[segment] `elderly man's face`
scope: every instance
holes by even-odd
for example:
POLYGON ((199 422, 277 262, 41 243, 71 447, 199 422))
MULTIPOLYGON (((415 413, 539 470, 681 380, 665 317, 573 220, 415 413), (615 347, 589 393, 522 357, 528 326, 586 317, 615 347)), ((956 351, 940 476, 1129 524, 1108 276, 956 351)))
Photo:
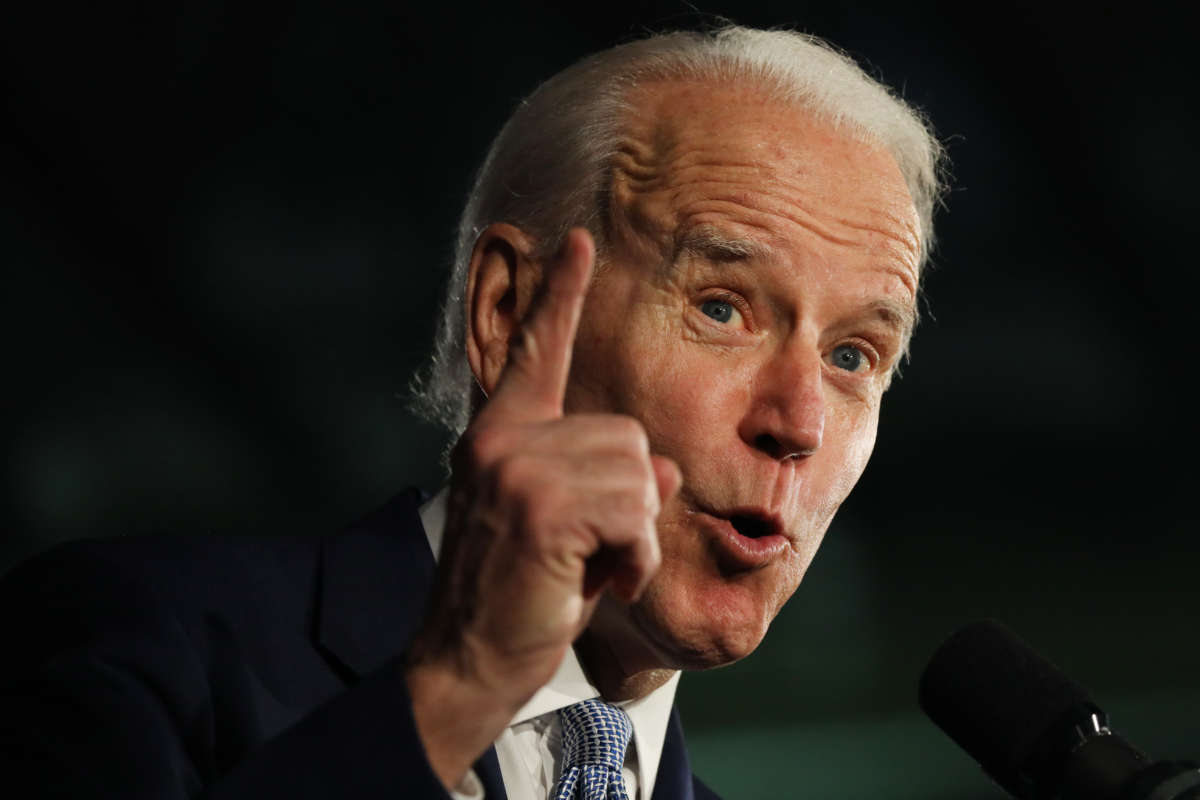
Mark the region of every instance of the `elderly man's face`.
POLYGON ((683 488, 658 517, 663 564, 643 598, 628 611, 606 599, 594 621, 630 667, 662 666, 696 668, 730 662, 751 652, 800 581, 839 505, 859 478, 873 447, 882 393, 911 328, 917 283, 919 222, 904 181, 890 155, 838 136, 799 111, 744 88, 673 83, 644 88, 612 181, 611 239, 583 312, 565 404, 566 412, 600 411, 628 414, 642 421, 654 452, 674 458, 683 473, 683 488))

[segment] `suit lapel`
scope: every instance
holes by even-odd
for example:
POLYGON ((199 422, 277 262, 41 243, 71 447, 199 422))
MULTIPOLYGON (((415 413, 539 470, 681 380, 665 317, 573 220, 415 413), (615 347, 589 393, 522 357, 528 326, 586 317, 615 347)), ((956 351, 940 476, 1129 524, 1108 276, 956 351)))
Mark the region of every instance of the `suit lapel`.
POLYGON ((655 782, 652 800, 694 800, 693 779, 680 721, 677 709, 672 708, 655 782))
POLYGON ((318 647, 350 682, 401 654, 422 622, 433 578, 434 562, 418 514, 420 493, 410 489, 343 533, 323 541, 315 633, 318 647))
MULTIPOLYGON (((323 542, 315 634, 317 646, 349 684, 356 683, 360 676, 377 669, 404 652, 423 619, 433 581, 435 563, 418 513, 423 497, 416 489, 401 493, 386 506, 340 534, 323 542)), ((488 749, 473 766, 489 798, 507 800, 495 747, 488 749)))
POLYGON ((502 775, 497 755, 493 745, 474 763, 473 767, 485 790, 484 797, 490 800, 496 799, 501 800, 507 800, 507 795, 504 787, 502 775))

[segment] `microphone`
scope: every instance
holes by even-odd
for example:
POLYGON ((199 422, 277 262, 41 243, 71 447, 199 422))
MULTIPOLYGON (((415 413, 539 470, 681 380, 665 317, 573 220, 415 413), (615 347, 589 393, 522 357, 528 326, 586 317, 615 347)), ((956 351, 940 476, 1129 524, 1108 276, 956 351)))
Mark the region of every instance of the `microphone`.
POLYGON ((1200 800, 1200 769, 1195 762, 1152 761, 1147 755, 1110 730, 1108 717, 1086 692, 1010 630, 994 620, 982 620, 958 630, 939 647, 920 678, 918 700, 922 709, 947 735, 979 762, 986 773, 1008 792, 1021 800, 1200 800))

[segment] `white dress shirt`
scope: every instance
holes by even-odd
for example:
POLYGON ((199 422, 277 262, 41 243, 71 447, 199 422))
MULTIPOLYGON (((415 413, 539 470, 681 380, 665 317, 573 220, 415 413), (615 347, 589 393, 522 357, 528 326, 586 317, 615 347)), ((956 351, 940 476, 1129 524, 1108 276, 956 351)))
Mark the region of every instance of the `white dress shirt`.
MULTIPOLYGON (((547 800, 562 769, 561 727, 557 710, 584 700, 599 697, 600 693, 588 680, 573 650, 569 649, 551 681, 535 693, 494 743, 506 792, 511 800, 547 800)), ((652 795, 679 676, 677 671, 666 683, 643 698, 617 703, 629 714, 633 731, 622 772, 631 800, 648 800, 652 795)), ((433 554, 438 557, 444 530, 448 491, 444 488, 420 508, 420 517, 433 554)), ((451 794, 457 800, 483 800, 483 786, 472 769, 451 794)))

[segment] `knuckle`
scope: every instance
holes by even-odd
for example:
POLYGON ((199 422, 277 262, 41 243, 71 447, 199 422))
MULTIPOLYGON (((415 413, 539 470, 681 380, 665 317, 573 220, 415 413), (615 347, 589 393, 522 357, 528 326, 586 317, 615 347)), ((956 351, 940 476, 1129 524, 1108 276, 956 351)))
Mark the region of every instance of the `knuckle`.
POLYGON ((648 528, 647 537, 647 546, 645 549, 645 564, 649 572, 656 572, 660 567, 662 563, 662 553, 657 541, 657 532, 652 523, 648 528))
POLYGON ((482 445, 482 441, 488 434, 486 428, 482 429, 469 427, 460 437, 453 447, 451 453, 451 464, 455 472, 466 471, 474 471, 486 463, 482 445))
POLYGON ((614 509, 625 515, 631 527, 637 529, 647 524, 653 525, 658 513, 658 502, 656 496, 641 486, 629 488, 612 501, 614 509))
POLYGON ((647 434, 641 422, 631 416, 615 416, 611 422, 614 438, 635 453, 649 455, 649 442, 647 434))
POLYGON ((471 462, 476 465, 486 464, 492 462, 507 448, 509 438, 508 431, 502 427, 493 425, 476 429, 469 429, 464 436, 466 453, 471 462))
POLYGON ((631 488, 631 492, 635 492, 639 502, 639 507, 646 511, 657 511, 658 503, 658 498, 653 469, 638 463, 636 475, 636 481, 631 488))
POLYGON ((535 490, 530 492, 526 499, 523 511, 525 519, 534 527, 541 528, 548 526, 559 516, 559 510, 571 506, 566 491, 562 485, 554 481, 544 481, 539 484, 535 490))
POLYGON ((598 495, 593 502, 597 512, 603 514, 623 531, 627 531, 637 524, 642 516, 641 503, 634 493, 627 490, 614 490, 598 495))
POLYGON ((639 508, 652 516, 656 516, 660 510, 661 506, 655 471, 648 459, 642 458, 636 458, 629 461, 629 472, 633 480, 631 491, 637 494, 639 501, 639 508))
POLYGON ((498 493, 503 496, 519 498, 533 493, 538 472, 530 457, 519 453, 504 456, 497 460, 491 468, 494 484, 498 493))
POLYGON ((653 478, 651 478, 651 483, 648 485, 644 494, 644 503, 645 511, 652 521, 656 519, 662 510, 661 500, 658 493, 657 488, 653 483, 653 478))
POLYGON ((653 462, 647 457, 643 457, 638 460, 639 473, 638 473, 641 483, 651 495, 657 497, 657 474, 653 462))
POLYGON ((566 487, 552 477, 553 473, 541 459, 525 454, 514 454, 503 458, 492 468, 494 490, 501 506, 507 509, 518 536, 538 546, 563 525, 564 511, 572 506, 566 487))

